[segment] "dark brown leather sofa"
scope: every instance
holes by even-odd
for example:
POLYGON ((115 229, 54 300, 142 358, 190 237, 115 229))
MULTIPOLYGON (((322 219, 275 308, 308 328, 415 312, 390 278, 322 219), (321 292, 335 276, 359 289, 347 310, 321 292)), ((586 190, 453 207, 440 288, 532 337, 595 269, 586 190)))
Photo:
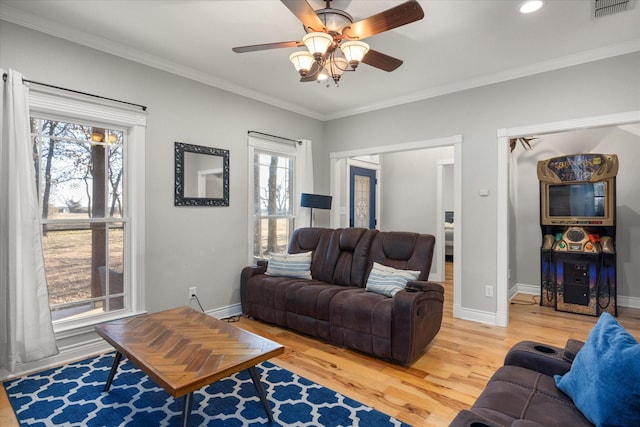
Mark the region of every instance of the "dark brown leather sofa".
POLYGON ((523 341, 515 345, 506 355, 503 367, 498 369, 470 410, 461 410, 449 426, 451 427, 594 427, 576 407, 572 399, 557 388, 553 376, 566 374, 570 370, 574 358, 584 343, 577 340, 569 339, 564 349, 530 341, 523 341))
POLYGON ((243 312, 250 317, 289 328, 343 346, 401 364, 410 364, 421 355, 440 329, 443 311, 444 289, 439 283, 428 282, 435 240, 432 235, 403 232, 383 232, 359 228, 334 229, 318 228, 302 228, 294 231, 287 251, 292 254, 312 251, 311 271, 312 280, 265 275, 266 265, 244 267, 241 276, 241 300, 243 312), (420 271, 418 280, 408 282, 405 289, 390 297, 366 290, 367 278, 374 262, 398 269, 420 271))

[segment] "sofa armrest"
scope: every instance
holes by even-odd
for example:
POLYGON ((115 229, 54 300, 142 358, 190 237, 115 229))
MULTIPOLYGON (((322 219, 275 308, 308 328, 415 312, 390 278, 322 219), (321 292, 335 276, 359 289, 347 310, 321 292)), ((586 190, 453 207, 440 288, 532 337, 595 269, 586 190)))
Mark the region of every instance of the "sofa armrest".
POLYGON ((461 410, 448 426, 451 427, 505 427, 500 424, 498 424, 486 418, 471 411, 467 410, 461 410))
MULTIPOLYGON (((240 285, 241 297, 241 304, 245 301, 247 301, 247 284, 250 278, 257 275, 266 273, 267 267, 267 262, 262 263, 258 260, 258 265, 254 266, 248 266, 243 268, 241 272, 241 281, 240 285)), ((244 307, 243 312, 244 314, 244 307)))
POLYGON ((441 326, 443 313, 444 289, 439 283, 420 281, 411 281, 411 287, 396 293, 393 298, 392 331, 392 359, 402 364, 410 364, 422 354, 428 345, 438 332, 441 326))
POLYGON ((550 376, 557 375, 563 375, 571 369, 571 362, 564 359, 564 349, 549 345, 531 341, 521 341, 512 347, 505 357, 504 365, 509 365, 522 367, 528 369, 550 376))
POLYGON ((575 357, 584 344, 584 342, 579 340, 572 339, 568 339, 565 346, 563 353, 563 359, 568 362, 572 363, 575 357))
POLYGON ((439 291, 444 288, 438 283, 423 281, 409 281, 406 285, 405 290, 409 292, 424 291, 430 291, 434 290, 439 291))

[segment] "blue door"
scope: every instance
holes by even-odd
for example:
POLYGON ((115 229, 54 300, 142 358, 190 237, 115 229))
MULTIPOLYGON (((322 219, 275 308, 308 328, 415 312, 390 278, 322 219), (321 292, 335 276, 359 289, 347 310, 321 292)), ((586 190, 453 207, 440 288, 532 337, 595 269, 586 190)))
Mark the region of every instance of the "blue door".
POLYGON ((350 227, 357 227, 375 229, 377 223, 376 218, 376 170, 374 170, 351 166, 350 169, 350 227))

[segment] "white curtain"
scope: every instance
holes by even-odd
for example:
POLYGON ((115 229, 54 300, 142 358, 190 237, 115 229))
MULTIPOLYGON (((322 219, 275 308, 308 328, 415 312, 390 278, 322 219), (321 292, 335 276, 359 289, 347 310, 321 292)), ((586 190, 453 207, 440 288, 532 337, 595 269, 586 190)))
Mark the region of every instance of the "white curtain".
POLYGON ((28 96, 28 89, 23 83, 22 74, 10 69, 2 87, 0 168, 0 369, 13 371, 17 364, 41 359, 58 353, 52 326, 43 258, 42 239, 30 136, 28 96))
POLYGON ((310 223, 310 209, 300 207, 300 193, 313 193, 313 169, 312 146, 312 141, 308 140, 301 140, 301 142, 296 144, 296 166, 297 202, 296 228, 308 227, 310 223))

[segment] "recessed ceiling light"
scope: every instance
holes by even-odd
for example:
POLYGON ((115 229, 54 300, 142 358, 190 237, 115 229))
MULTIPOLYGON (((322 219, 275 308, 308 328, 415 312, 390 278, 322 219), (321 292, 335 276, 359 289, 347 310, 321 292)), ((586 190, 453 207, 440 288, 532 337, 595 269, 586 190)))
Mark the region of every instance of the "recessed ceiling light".
POLYGON ((528 0, 521 3, 520 8, 520 12, 524 14, 534 12, 540 9, 544 5, 544 1, 542 0, 528 0))

